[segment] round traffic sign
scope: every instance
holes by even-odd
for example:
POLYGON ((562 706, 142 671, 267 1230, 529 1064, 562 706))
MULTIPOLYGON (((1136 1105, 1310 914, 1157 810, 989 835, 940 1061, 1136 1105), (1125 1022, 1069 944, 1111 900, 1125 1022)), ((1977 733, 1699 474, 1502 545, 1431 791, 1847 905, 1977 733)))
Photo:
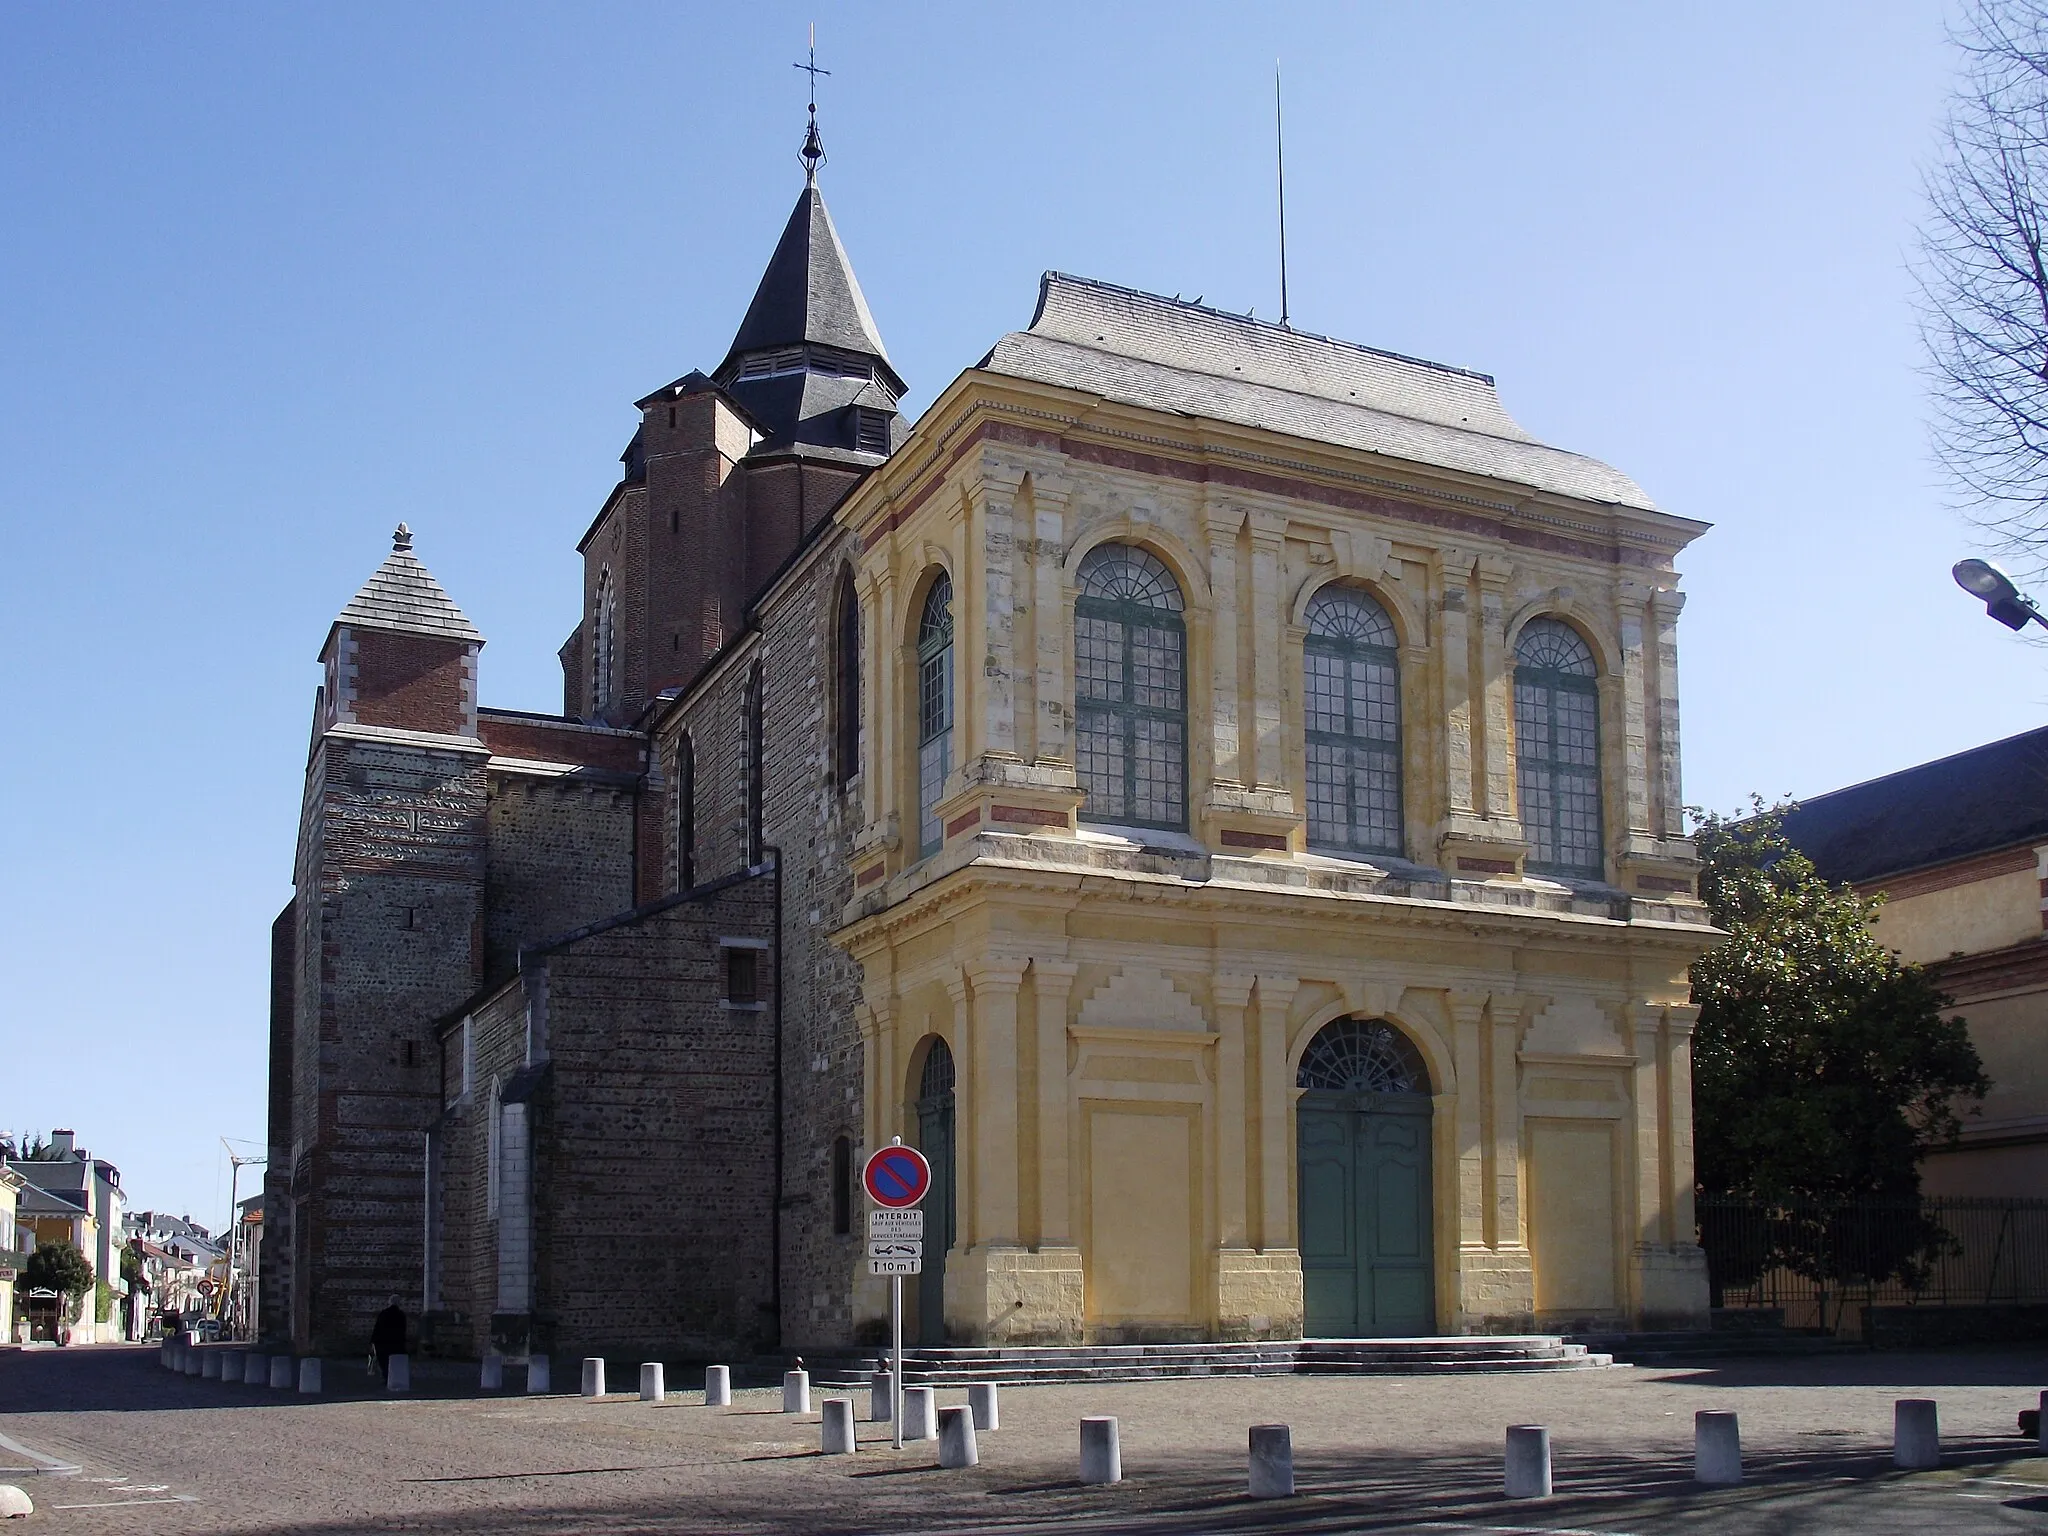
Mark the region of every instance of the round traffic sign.
POLYGON ((886 1208, 907 1208, 917 1205, 929 1191, 931 1180, 930 1165, 921 1153, 907 1146, 893 1145, 878 1150, 869 1157, 864 1168, 863 1181, 869 1195, 876 1204, 886 1208))

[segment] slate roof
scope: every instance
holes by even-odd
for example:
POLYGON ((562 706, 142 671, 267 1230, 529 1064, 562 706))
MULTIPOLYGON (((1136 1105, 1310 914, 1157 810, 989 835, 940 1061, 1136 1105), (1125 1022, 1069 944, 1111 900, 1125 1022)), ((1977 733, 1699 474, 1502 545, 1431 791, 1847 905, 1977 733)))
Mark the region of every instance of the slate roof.
POLYGON ((1812 859, 1819 873, 1830 880, 1860 883, 2019 845, 2048 842, 2048 728, 2042 728, 1803 801, 1784 821, 1787 839, 1812 859))
POLYGON ((1118 402, 1280 432, 1597 502, 1655 511, 1655 503, 1631 479, 1602 462, 1541 444, 1507 414, 1488 375, 1407 357, 1186 302, 1050 271, 1042 279, 1038 309, 1028 330, 1005 336, 978 366, 999 374, 1093 393, 1118 402))
POLYGON ((391 554, 337 616, 335 624, 425 635, 484 644, 483 636, 411 551, 411 533, 401 524, 391 554))
POLYGON ((743 354, 809 343, 870 356, 882 364, 901 394, 903 385, 890 362, 871 313, 818 188, 809 184, 798 199, 719 373, 720 377, 743 354))

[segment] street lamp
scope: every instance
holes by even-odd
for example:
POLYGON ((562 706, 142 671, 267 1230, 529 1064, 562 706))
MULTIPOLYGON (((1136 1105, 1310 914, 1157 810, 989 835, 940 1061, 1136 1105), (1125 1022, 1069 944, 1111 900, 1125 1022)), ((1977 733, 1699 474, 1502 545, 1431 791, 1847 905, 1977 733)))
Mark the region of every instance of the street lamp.
POLYGON ((1987 561, 1971 558, 1957 562, 1952 568, 1953 578, 1962 589, 1984 602, 1988 615, 2015 632, 2023 629, 2030 620, 2048 628, 2048 620, 2001 569, 1987 561))

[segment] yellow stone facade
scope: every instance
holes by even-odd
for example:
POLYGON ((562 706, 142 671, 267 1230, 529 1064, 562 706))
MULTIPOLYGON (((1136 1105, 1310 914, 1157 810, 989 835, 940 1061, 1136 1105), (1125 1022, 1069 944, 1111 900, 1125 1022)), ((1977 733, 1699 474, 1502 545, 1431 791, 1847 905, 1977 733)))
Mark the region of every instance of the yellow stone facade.
MULTIPOLYGON (((1344 440, 1346 369, 1402 389, 1408 361, 1106 289, 1139 322, 1155 307, 1259 358, 1267 392, 1231 395, 1227 346, 1181 374, 1222 369, 1216 412, 1007 372, 1002 349, 958 379, 837 515, 855 537, 863 635, 862 837, 839 941, 863 969, 865 1141, 919 1140, 919 1076, 936 1039, 953 1061, 954 1242, 944 1261, 945 1334, 954 1342, 1053 1343, 1300 1337, 1305 1328, 1297 1079, 1305 1051, 1336 1020, 1391 1024, 1427 1067, 1427 1333, 1508 1332, 1557 1325, 1691 1326, 1706 1317, 1705 1268, 1693 1239, 1688 965, 1716 936, 1692 894, 1696 863, 1680 824, 1673 557, 1704 526, 1657 511, 1645 498, 1597 500, 1478 471, 1443 403, 1492 384, 1448 369, 1421 376, 1422 446, 1403 456, 1399 411, 1356 419, 1386 442, 1344 440), (1185 830, 1095 822, 1076 766, 1076 573, 1106 543, 1146 550, 1178 584, 1185 638, 1185 830), (1309 602, 1332 583, 1369 594, 1398 631, 1400 855, 1368 858, 1311 846, 1305 761, 1304 655, 1309 602), (1537 876, 1517 801, 1516 642, 1536 618, 1563 620, 1595 658, 1602 871, 1596 880, 1537 876), (936 805, 920 805, 919 622, 934 581, 952 586, 949 755, 936 805), (1260 404, 1337 412, 1322 437, 1260 404), (1315 376, 1293 392, 1272 378, 1298 361, 1315 376)), ((859 1310, 884 1315, 883 1281, 861 1280, 859 1310)))

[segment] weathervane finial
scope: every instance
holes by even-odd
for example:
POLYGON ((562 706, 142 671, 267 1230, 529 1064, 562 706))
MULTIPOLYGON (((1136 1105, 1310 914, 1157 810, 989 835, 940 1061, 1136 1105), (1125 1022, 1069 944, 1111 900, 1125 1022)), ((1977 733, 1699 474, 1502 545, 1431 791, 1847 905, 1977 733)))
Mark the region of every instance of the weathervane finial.
POLYGON ((817 123, 816 85, 819 75, 830 75, 831 71, 817 66, 815 60, 815 22, 809 28, 808 62, 793 65, 809 76, 808 131, 798 158, 805 164, 808 185, 815 185, 818 166, 826 159, 817 123))

